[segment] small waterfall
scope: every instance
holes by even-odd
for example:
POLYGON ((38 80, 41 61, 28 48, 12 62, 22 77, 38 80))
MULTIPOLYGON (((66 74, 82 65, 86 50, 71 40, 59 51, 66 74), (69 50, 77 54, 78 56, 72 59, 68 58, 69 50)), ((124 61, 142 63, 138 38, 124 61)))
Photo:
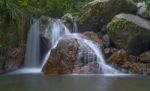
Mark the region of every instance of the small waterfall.
MULTIPOLYGON (((93 41, 85 39, 82 38, 81 35, 74 33, 75 34, 71 34, 73 38, 77 39, 81 46, 82 45, 83 45, 89 49, 89 53, 90 52, 92 52, 90 50, 92 50, 96 56, 97 59, 96 59, 100 66, 102 70, 102 73, 105 74, 116 74, 120 73, 120 72, 107 64, 106 63, 101 50, 100 47, 98 47, 97 43, 94 43, 93 41)), ((89 54, 91 55, 92 53, 89 54)), ((78 56, 80 56, 79 54, 78 56)), ((87 57, 88 59, 88 56, 87 57)))
POLYGON ((40 24, 38 19, 36 22, 32 24, 27 37, 27 43, 26 48, 25 59, 24 64, 25 68, 35 68, 39 67, 40 63, 39 65, 40 59, 40 36, 39 38, 40 32, 40 24))
POLYGON ((62 24, 61 20, 57 19, 59 20, 56 20, 53 24, 51 28, 51 46, 53 47, 60 37, 61 36, 65 34, 70 34, 69 30, 62 24))
POLYGON ((118 73, 118 71, 112 67, 106 64, 105 60, 102 53, 100 48, 95 44, 91 41, 89 40, 83 39, 83 42, 89 47, 93 50, 97 57, 97 60, 99 64, 102 69, 102 73, 105 74, 113 74, 118 73))
POLYGON ((73 24, 73 32, 78 33, 78 27, 76 21, 74 19, 73 24))

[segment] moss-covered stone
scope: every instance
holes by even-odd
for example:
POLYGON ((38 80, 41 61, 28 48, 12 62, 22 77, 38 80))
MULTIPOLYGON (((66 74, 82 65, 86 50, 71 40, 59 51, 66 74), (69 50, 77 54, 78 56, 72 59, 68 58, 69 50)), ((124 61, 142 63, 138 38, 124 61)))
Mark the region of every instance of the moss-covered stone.
POLYGON ((148 22, 147 21, 136 16, 131 15, 127 15, 124 17, 120 18, 116 17, 107 25, 108 31, 108 33, 112 40, 118 48, 125 49, 132 53, 137 54, 143 53, 142 52, 150 49, 149 47, 150 45, 150 29, 148 25, 147 26, 148 22), (143 23, 146 26, 142 26, 143 23), (131 17, 134 17, 132 20, 131 17), (140 21, 137 20, 141 19, 140 20, 140 21))
POLYGON ((91 2, 84 7, 83 8, 81 11, 81 12, 77 21, 79 25, 92 24, 98 25, 96 26, 100 28, 103 25, 107 24, 116 14, 121 13, 130 13, 134 11, 135 9, 136 11, 136 5, 135 5, 131 2, 129 1, 131 0, 95 0, 91 2))

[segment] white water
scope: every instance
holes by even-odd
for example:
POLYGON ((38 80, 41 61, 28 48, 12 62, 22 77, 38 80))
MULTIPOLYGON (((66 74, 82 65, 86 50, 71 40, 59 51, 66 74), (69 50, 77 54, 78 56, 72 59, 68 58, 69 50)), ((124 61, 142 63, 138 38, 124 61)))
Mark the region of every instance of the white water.
POLYGON ((78 27, 75 21, 73 23, 73 31, 76 33, 78 33, 78 27))
POLYGON ((95 44, 91 41, 89 40, 83 39, 83 42, 94 51, 97 57, 97 60, 99 64, 102 69, 102 73, 105 74, 114 74, 119 73, 117 70, 110 66, 106 64, 105 60, 102 53, 100 48, 95 44))
MULTIPOLYGON (((73 38, 75 38, 79 41, 80 45, 84 45, 86 48, 86 45, 88 49, 89 47, 91 51, 92 49, 95 55, 96 53, 96 57, 99 64, 102 70, 102 73, 105 74, 122 74, 120 72, 107 64, 106 63, 101 50, 100 47, 97 46, 97 44, 90 40, 84 39, 81 37, 81 35, 74 33, 75 34, 71 34, 73 38)), ((80 56, 79 54, 78 56, 80 56)))
POLYGON ((40 36, 39 38, 40 31, 40 27, 39 20, 37 21, 31 25, 31 27, 28 34, 27 39, 26 51, 25 56, 24 67, 27 68, 38 68, 40 64, 39 65, 40 61, 40 36))

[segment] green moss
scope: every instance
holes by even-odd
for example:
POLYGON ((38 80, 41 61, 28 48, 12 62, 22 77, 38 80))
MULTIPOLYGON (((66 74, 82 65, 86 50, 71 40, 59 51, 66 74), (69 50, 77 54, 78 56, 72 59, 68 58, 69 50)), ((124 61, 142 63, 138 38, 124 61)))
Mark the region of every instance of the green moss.
MULTIPOLYGON (((119 43, 121 43, 120 36, 117 36, 117 32, 119 31, 123 31, 121 30, 126 28, 125 27, 129 24, 129 22, 123 19, 114 19, 107 25, 108 31, 109 29, 108 33, 112 39, 116 40, 117 38, 117 41, 118 45, 122 45, 119 43)), ((124 41, 126 41, 125 39, 124 41)))
POLYGON ((137 53, 138 53, 138 49, 137 51, 138 47, 140 51, 140 47, 141 49, 149 43, 150 39, 149 34, 150 36, 150 31, 146 29, 142 28, 135 24, 130 22, 129 21, 124 19, 119 19, 115 18, 107 25, 108 33, 109 35, 112 40, 118 48, 129 50, 133 52, 133 51, 137 53))

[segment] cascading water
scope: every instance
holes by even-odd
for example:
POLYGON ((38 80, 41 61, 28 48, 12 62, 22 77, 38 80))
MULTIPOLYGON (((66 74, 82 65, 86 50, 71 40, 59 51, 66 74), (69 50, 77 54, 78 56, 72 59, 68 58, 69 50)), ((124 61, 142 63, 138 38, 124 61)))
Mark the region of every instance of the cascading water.
POLYGON ((28 73, 36 73, 40 72, 40 68, 39 70, 40 64, 40 21, 38 20, 36 21, 32 24, 31 25, 29 32, 28 32, 26 49, 24 64, 24 68, 18 70, 11 73, 9 74, 13 74, 28 73))
POLYGON ((73 21, 73 30, 76 34, 78 31, 78 27, 75 21, 73 21))
MULTIPOLYGON (((119 71, 108 65, 106 63, 101 50, 99 46, 98 48, 98 44, 93 42, 93 41, 86 39, 82 38, 81 35, 80 35, 76 33, 72 34, 71 34, 73 38, 77 39, 81 46, 82 45, 83 45, 88 48, 86 49, 89 49, 90 53, 91 51, 90 50, 92 50, 96 56, 96 59, 102 70, 102 73, 105 74, 116 74, 121 73, 119 71)), ((81 54, 77 56, 81 57, 79 56, 83 54, 81 54)), ((91 56, 91 52, 90 54, 91 56)), ((94 57, 93 55, 92 57, 94 57)))
POLYGON ((31 27, 28 34, 27 41, 26 51, 25 56, 24 67, 27 68, 38 68, 39 67, 40 57, 40 36, 39 38, 40 32, 40 25, 39 20, 37 21, 31 25, 31 27))
MULTIPOLYGON (((114 74, 119 72, 110 66, 108 65, 107 65, 104 59, 101 51, 99 47, 94 43, 93 42, 93 41, 81 38, 81 37, 77 35, 79 34, 73 33, 71 34, 67 28, 62 24, 60 20, 56 20, 58 21, 54 22, 52 27, 51 30, 52 33, 50 34, 52 34, 51 39, 52 39, 51 42, 52 48, 55 48, 57 46, 58 42, 61 38, 62 35, 67 34, 65 35, 70 35, 74 38, 75 38, 79 41, 80 41, 81 44, 83 44, 89 48, 91 49, 89 50, 93 50, 94 54, 95 53, 97 60, 99 64, 102 69, 103 74, 114 74), (63 33, 62 31, 63 28, 63 33)), ((47 61, 50 55, 51 51, 51 49, 46 55, 45 57, 41 68, 43 68, 44 65, 47 61)), ((74 27, 77 33, 77 26, 74 26, 74 27)))
POLYGON ((83 39, 83 43, 84 43, 93 50, 97 57, 97 60, 102 69, 102 73, 105 74, 113 74, 118 73, 118 71, 110 66, 106 64, 105 60, 103 56, 100 48, 95 44, 91 41, 89 40, 83 39))

